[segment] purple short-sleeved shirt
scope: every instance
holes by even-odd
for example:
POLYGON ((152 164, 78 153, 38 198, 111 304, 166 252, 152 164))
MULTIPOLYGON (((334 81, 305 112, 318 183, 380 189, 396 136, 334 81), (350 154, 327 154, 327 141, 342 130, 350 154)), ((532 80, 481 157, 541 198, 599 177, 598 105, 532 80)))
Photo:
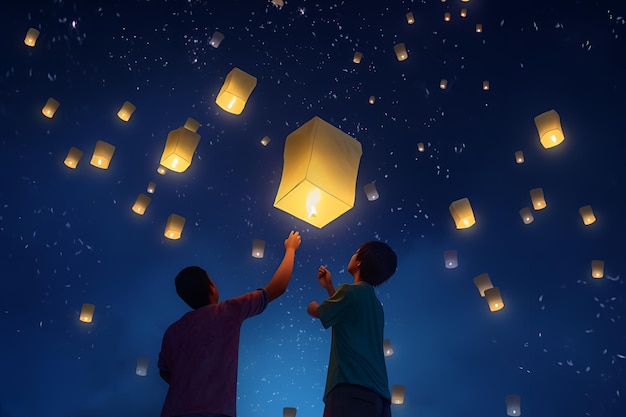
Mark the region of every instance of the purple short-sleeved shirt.
POLYGON ((240 329, 243 321, 247 318, 261 313, 267 305, 267 293, 263 288, 216 304, 211 304, 187 313, 169 327, 164 334, 158 364, 160 369, 170 373, 170 384, 161 415, 167 417, 189 414, 208 413, 223 414, 229 416, 236 416, 236 396, 240 329))

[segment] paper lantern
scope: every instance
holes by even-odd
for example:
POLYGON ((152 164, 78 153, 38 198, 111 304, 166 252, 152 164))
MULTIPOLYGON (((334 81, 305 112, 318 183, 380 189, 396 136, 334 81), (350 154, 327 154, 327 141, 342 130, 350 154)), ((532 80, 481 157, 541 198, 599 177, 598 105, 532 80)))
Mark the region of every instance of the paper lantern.
POLYGON ((524 223, 525 224, 529 224, 533 222, 534 221, 534 217, 529 207, 523 207, 519 212, 520 215, 524 223))
POLYGON ((489 81, 485 80, 484 82, 483 80, 482 87, 484 91, 488 91, 490 89, 490 85, 489 81))
POLYGON ((508 416, 521 416, 521 397, 518 395, 507 395, 505 398, 507 413, 508 416))
POLYGON ((389 339, 384 339, 383 344, 383 348, 384 356, 389 356, 393 355, 394 352, 390 341, 389 339))
POLYGON ((40 31, 34 28, 30 28, 27 32, 26 36, 25 37, 24 42, 27 46, 34 47, 38 38, 39 34, 40 36, 40 31))
POLYGON ((449 12, 445 12, 447 13, 444 13, 444 20, 445 22, 449 22, 451 19, 451 14, 449 12))
POLYGON ((136 213, 140 215, 143 215, 151 201, 150 197, 144 194, 140 193, 137 198, 133 206, 132 205, 132 210, 136 213))
POLYGON ((165 237, 173 240, 180 239, 184 226, 185 222, 185 218, 176 214, 172 214, 168 217, 164 233, 165 237))
POLYGON ((235 67, 227 75, 223 85, 217 95, 216 100, 216 104, 224 110, 230 113, 237 115, 243 111, 249 97, 257 83, 257 78, 235 67))
POLYGON ((536 188, 531 190, 530 189, 530 193, 531 199, 533 203, 533 207, 535 210, 539 210, 544 209, 547 205, 542 188, 536 188))
POLYGON ((406 50, 405 45, 404 43, 400 43, 395 45, 394 46, 394 50, 398 61, 403 61, 407 59, 408 58, 408 54, 406 50))
POLYGON ((456 250, 448 250, 444 252, 444 264, 446 269, 453 269, 458 267, 458 255, 456 250))
POLYGON ((161 175, 165 175, 167 172, 167 168, 165 166, 161 165, 159 165, 158 169, 157 167, 157 172, 161 175))
POLYGON ((252 256, 256 258, 263 258, 264 254, 265 242, 264 240, 255 239, 254 241, 253 239, 252 250, 252 256))
POLYGON ((188 169, 192 162, 193 155, 201 137, 194 131, 188 129, 183 126, 169 132, 161 159, 160 164, 170 170, 181 173, 188 169))
POLYGON ((188 117, 184 125, 183 126, 184 128, 193 132, 196 133, 200 126, 200 123, 196 120, 190 117, 188 117))
POLYGON ((98 168, 103 169, 108 169, 110 163, 113 156, 115 150, 115 146, 103 141, 99 140, 96 144, 90 163, 92 165, 98 168))
POLYGON ((372 106, 375 102, 375 98, 376 100, 375 96, 370 96, 369 99, 369 104, 372 104, 372 106))
POLYGON ((397 385, 393 384, 392 387, 391 400, 392 404, 403 404, 404 402, 405 393, 406 387, 402 385, 397 385))
POLYGON ((592 260, 591 265, 592 273, 592 277, 595 278, 602 278, 604 275, 604 261, 600 260, 592 260))
POLYGON ((412 12, 408 12, 407 14, 406 12, 406 17, 408 24, 414 24, 415 22, 414 16, 412 12))
POLYGON ((156 188, 156 184, 153 182, 149 182, 147 188, 147 192, 151 194, 153 194, 154 193, 156 188))
POLYGON ((473 281, 479 292, 481 296, 481 297, 485 297, 485 291, 489 289, 493 288, 493 286, 488 273, 482 273, 474 278, 473 281))
POLYGON ((42 109, 42 114, 48 118, 52 118, 60 105, 60 103, 56 100, 54 98, 50 97, 42 109))
POLYGON ((460 16, 464 18, 467 16, 467 9, 463 8, 462 8, 460 12, 460 16))
POLYGON ((580 207, 579 212, 585 225, 589 225, 595 222, 596 218, 594 214, 590 205, 580 207))
POLYGON ((468 2, 471 0, 460 0, 463 2, 468 2))
POLYGON ((284 1, 282 0, 272 0, 272 4, 278 8, 278 9, 282 9, 282 8, 284 5, 284 1))
POLYGON ((476 33, 482 33, 483 29, 483 28, 482 24, 476 24, 475 29, 476 33))
POLYGON ((493 287, 485 290, 484 293, 485 297, 488 303, 491 312, 500 311, 504 306, 500 291, 498 287, 493 287))
POLYGON ((210 45, 215 48, 218 48, 220 44, 223 40, 224 39, 224 35, 218 31, 215 31, 212 36, 209 42, 210 45))
POLYGON ((297 409, 292 407, 284 407, 283 410, 283 417, 296 417, 296 415, 297 409))
POLYGON ((121 108, 117 113, 117 116, 122 120, 126 122, 128 122, 133 113, 136 109, 136 108, 133 104, 128 101, 125 101, 121 108))
POLYGON ((559 114, 554 110, 550 110, 537 116, 534 119, 539 135, 541 144, 546 148, 550 148, 559 145, 564 139, 564 134, 561 126, 559 114))
POLYGON ((147 372, 149 363, 149 359, 145 358, 138 358, 136 368, 136 375, 141 376, 147 376, 147 372))
POLYGON ((441 79, 441 80, 439 85, 440 89, 445 90, 447 87, 447 83, 448 83, 446 79, 441 79))
POLYGON ((75 169, 83 154, 83 152, 78 149, 74 147, 71 147, 64 161, 65 165, 72 169, 75 169))
POLYGON ((86 303, 82 305, 82 307, 81 312, 79 317, 80 321, 87 323, 91 323, 92 321, 95 308, 95 305, 87 303, 86 303))
POLYGON ((324 226, 352 208, 354 204, 358 169, 362 151, 361 144, 355 139, 316 116, 286 137, 284 152, 284 165, 281 179, 274 204, 275 207, 319 228, 324 226))
POLYGON ((377 190, 374 182, 370 182, 372 183, 369 183, 364 186, 364 190, 367 197, 368 201, 373 201, 378 199, 379 198, 379 194, 377 190))
POLYGON ((471 227, 475 224, 475 220, 473 211, 470 203, 468 198, 462 198, 451 203, 449 207, 450 212, 455 222, 457 229, 463 229, 471 227))
POLYGON ((515 153, 515 157, 516 163, 520 164, 524 162, 524 156, 523 151, 516 151, 515 153))
POLYGON ((264 137, 260 140, 262 141, 260 141, 263 146, 267 146, 270 142, 270 138, 267 136, 264 137))
POLYGON ((421 142, 417 144, 417 150, 420 152, 424 152, 425 148, 424 143, 421 142))
POLYGON ((360 63, 363 56, 364 55, 360 52, 355 52, 353 58, 353 63, 359 64, 360 63))

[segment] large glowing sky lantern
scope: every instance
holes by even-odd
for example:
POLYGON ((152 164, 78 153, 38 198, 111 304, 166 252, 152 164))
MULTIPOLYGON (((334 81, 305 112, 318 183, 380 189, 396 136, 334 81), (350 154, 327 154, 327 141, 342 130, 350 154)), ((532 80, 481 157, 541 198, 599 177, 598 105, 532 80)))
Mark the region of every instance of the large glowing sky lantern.
POLYGON ((284 162, 281 180, 273 206, 284 211, 314 226, 321 228, 354 207, 357 175, 362 151, 360 142, 327 122, 316 116, 287 136, 284 151, 284 162))
POLYGON ((550 110, 539 115, 534 118, 535 124, 539 134, 541 143, 544 148, 551 148, 560 144, 564 139, 564 134, 561 126, 559 114, 554 110, 550 110))
POLYGON ((189 117, 185 125, 169 132, 163 153, 160 161, 160 165, 172 171, 181 173, 188 169, 191 164, 193 155, 201 137, 196 133, 200 123, 189 117))
POLYGON ((237 115, 242 113, 249 97, 257 84, 257 78, 236 67, 228 73, 222 86, 216 97, 216 103, 219 107, 228 112, 237 115))

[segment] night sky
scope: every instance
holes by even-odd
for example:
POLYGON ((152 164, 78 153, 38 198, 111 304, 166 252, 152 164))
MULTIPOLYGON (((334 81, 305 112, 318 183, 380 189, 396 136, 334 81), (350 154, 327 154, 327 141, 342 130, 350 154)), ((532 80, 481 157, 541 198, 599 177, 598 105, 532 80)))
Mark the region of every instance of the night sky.
POLYGON ((315 277, 320 263, 330 268, 336 285, 352 282, 345 266, 360 243, 375 239, 387 242, 398 254, 398 270, 391 280, 377 288, 394 354, 386 358, 390 384, 406 386, 405 404, 391 406, 395 417, 506 416, 506 395, 521 395, 522 416, 621 416, 626 403, 625 254, 626 169, 624 135, 626 108, 626 3, 617 0, 507 1, 501 0, 339 1, 288 0, 281 9, 267 0, 227 1, 6 1, 0 5, 0 135, 0 347, 0 417, 47 417, 158 416, 167 390, 156 365, 164 330, 190 309, 176 295, 173 279, 180 269, 193 264, 208 270, 223 300, 266 285, 283 256, 283 242, 290 230, 299 230, 302 240, 289 290, 263 313, 244 322, 241 335, 237 405, 239 416, 282 416, 282 407, 296 407, 298 417, 321 416, 331 333, 306 314, 307 303, 326 299, 315 277), (353 208, 320 230, 272 206, 281 180, 285 137, 316 115, 361 142, 362 149, 353 208), (156 173, 168 133, 184 124, 189 116, 198 121, 201 138, 187 172, 156 173), (240 116, 224 111, 214 102, 227 74, 234 66, 256 77, 257 84, 240 116), (547 150, 540 143, 534 117, 553 108, 559 113, 565 141, 547 150), (484 272, 500 290, 506 307, 492 313, 472 281, 484 272), (457 229, 448 208, 452 201, 469 198, 477 223, 469 229, 457 229), (107 171, 88 164, 98 139, 117 147, 107 171), (531 206, 530 189, 543 188, 547 208, 533 212, 534 222, 524 225, 518 211, 531 206), (180 240, 169 240, 162 233, 172 212, 187 218, 180 240), (152 180, 157 186, 144 216, 133 213, 131 206, 152 180), (84 152, 76 170, 66 167, 63 162, 71 146, 84 152), (590 204, 598 221, 586 227, 577 210, 590 204), (137 107, 128 123, 115 115, 126 100, 137 107), (53 118, 44 117, 41 110, 50 96, 61 103, 53 118), (91 324, 78 320, 83 303, 96 305, 91 324), (458 268, 444 268, 444 251, 457 250, 458 268), (592 279, 591 260, 604 260, 604 278, 592 279), (251 257, 253 239, 266 241, 264 258, 251 257), (381 198, 369 202, 362 187, 374 181, 381 198), (23 43, 30 27, 41 31, 34 48, 23 43), (393 45, 405 43, 409 59, 397 61, 393 45), (150 360, 146 377, 135 374, 138 358, 150 360), (218 49, 208 44, 215 30, 225 35, 218 49), (516 164, 514 152, 524 152, 524 164, 516 164), (355 50, 364 54, 359 65, 352 61, 355 50), (410 10, 416 19, 410 26, 405 16, 410 10))

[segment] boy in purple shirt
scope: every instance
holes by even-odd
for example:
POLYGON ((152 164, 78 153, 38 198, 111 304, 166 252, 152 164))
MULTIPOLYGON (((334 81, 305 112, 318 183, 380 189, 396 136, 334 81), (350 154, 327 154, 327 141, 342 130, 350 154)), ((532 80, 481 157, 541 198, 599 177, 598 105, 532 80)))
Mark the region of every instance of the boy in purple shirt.
POLYGON ((284 242, 285 252, 284 258, 266 287, 220 302, 218 289, 205 271, 197 266, 187 267, 180 272, 175 279, 177 293, 193 310, 168 327, 164 335, 158 363, 161 377, 170 385, 162 411, 161 417, 200 416, 204 417, 225 416, 236 417, 236 396, 240 327, 246 318, 259 314, 265 309, 266 305, 284 293, 292 275, 295 253, 301 242, 300 233, 292 231, 284 242))

